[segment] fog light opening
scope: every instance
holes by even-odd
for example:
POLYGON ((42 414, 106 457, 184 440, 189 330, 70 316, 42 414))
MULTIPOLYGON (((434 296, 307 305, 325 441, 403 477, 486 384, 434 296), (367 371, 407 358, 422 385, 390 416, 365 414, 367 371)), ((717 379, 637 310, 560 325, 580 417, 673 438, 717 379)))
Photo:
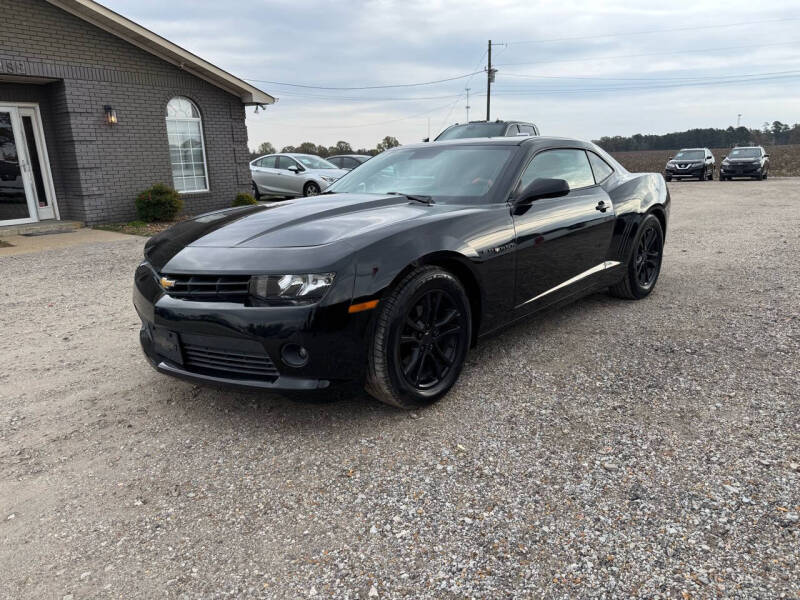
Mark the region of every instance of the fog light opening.
POLYGON ((308 362, 309 358, 309 354, 306 348, 297 344, 290 343, 283 346, 281 350, 281 360, 288 366, 294 368, 299 368, 305 366, 308 362))

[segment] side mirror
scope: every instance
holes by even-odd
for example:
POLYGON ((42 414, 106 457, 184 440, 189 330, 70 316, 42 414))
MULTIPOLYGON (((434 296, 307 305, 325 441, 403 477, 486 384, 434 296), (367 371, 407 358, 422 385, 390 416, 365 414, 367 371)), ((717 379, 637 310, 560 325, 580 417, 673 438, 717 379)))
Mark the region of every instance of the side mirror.
POLYGON ((723 155, 723 157, 721 158, 726 159, 727 157, 727 155, 723 155))
POLYGON ((673 158, 672 154, 671 156, 670 154, 668 157, 668 160, 672 160, 673 158))
POLYGON ((298 165, 290 165, 287 169, 292 172, 294 173, 298 173, 302 170, 301 169, 298 165))
POLYGON ((537 178, 528 185, 518 196, 514 202, 514 206, 529 204, 538 199, 553 198, 564 196, 568 194, 570 190, 568 183, 564 179, 537 178))
POLYGON ((763 158, 764 156, 764 158, 768 158, 771 156, 768 154, 764 154, 763 158))
POLYGON ((421 141, 426 143, 430 141, 430 138, 428 137, 425 138, 421 141))

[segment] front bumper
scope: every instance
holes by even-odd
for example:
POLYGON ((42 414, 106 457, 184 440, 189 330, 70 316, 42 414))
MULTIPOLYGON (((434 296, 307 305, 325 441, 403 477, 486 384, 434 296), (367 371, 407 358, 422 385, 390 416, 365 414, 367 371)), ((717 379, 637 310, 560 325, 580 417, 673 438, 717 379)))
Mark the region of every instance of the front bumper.
POLYGON ((253 306, 231 302, 210 302, 173 298, 166 294, 155 279, 154 271, 145 263, 137 269, 132 300, 142 322, 140 341, 144 353, 153 367, 161 373, 201 383, 259 389, 288 390, 310 390, 326 388, 333 383, 359 381, 364 377, 366 362, 366 336, 369 326, 369 312, 348 315, 347 305, 253 306), (303 347, 308 355, 306 364, 292 366, 283 359, 285 347, 303 347))
POLYGON ((699 177, 703 174, 704 170, 703 166, 683 169, 675 167, 676 168, 669 167, 665 168, 664 176, 673 178, 690 177, 699 177))
POLYGON ((741 164, 722 165, 720 171, 720 175, 727 177, 751 177, 760 175, 762 171, 762 167, 760 163, 745 163, 741 164))

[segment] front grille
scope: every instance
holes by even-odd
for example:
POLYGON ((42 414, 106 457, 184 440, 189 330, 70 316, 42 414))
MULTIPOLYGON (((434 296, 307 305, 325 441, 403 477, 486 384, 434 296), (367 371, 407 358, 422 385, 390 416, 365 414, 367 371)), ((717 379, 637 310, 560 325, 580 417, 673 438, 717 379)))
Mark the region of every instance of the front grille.
POLYGON ((176 298, 207 301, 244 301, 248 296, 250 276, 244 275, 220 276, 192 275, 165 275, 170 279, 175 281, 174 285, 166 290, 167 294, 176 298))
POLYGON ((185 366, 191 370, 210 371, 240 378, 257 378, 272 381, 278 378, 279 373, 271 359, 266 353, 256 354, 184 343, 183 352, 185 366))

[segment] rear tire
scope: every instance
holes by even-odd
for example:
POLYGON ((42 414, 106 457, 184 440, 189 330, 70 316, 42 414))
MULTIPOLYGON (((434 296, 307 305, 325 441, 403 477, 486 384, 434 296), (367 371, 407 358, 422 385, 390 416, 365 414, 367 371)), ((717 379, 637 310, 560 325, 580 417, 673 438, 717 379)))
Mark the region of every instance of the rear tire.
POLYGON ((664 239, 663 232, 659 219, 650 213, 642 222, 634 239, 632 253, 627 265, 625 275, 621 281, 609 288, 609 293, 614 296, 625 299, 642 299, 651 293, 658 281, 663 254, 664 239))
POLYGON ((261 199, 261 195, 259 190, 255 182, 252 182, 253 196, 256 201, 260 201, 261 199))
POLYGON ((471 312, 469 300, 462 285, 454 275, 436 266, 418 268, 403 279, 381 304, 368 354, 368 367, 365 389, 371 396, 384 403, 404 409, 411 409, 431 404, 446 394, 458 379, 471 341, 471 312))

